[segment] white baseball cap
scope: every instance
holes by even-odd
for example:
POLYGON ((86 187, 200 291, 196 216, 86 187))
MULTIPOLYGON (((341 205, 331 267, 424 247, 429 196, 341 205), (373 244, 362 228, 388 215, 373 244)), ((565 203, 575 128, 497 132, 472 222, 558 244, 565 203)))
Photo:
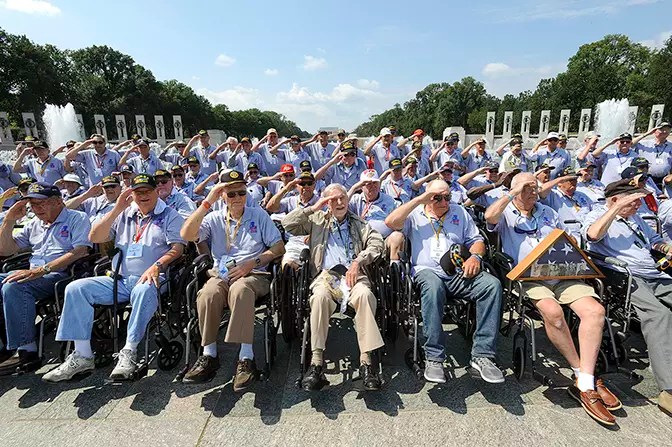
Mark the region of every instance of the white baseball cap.
POLYGON ((556 138, 554 139, 559 139, 559 134, 556 132, 549 132, 546 138, 547 139, 556 138))
POLYGON ((584 136, 584 140, 587 140, 597 136, 599 139, 600 135, 596 133, 598 132, 592 131, 588 131, 590 132, 586 132, 586 133, 584 136))
POLYGON ((80 179, 79 176, 78 176, 74 174, 67 174, 63 177, 63 181, 67 182, 71 182, 79 184, 81 187, 82 183, 80 179))
POLYGON ((278 134, 277 130, 274 128, 269 128, 267 131, 267 135, 269 135, 273 133, 278 134))
POLYGON ((391 130, 387 127, 383 127, 380 132, 380 136, 392 135, 392 134, 391 130))
POLYGON ((373 169, 368 169, 364 171, 363 171, 361 175, 360 176, 360 181, 364 182, 371 181, 379 182, 380 180, 378 173, 373 169))

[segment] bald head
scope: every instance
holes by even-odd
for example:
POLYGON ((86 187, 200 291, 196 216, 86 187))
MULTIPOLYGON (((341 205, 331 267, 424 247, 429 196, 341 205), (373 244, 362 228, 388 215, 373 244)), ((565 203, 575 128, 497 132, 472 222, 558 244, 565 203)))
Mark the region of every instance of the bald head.
POLYGON ((532 181, 536 181, 536 179, 532 173, 526 172, 521 172, 513 177, 510 189, 515 189, 516 186, 526 182, 532 181))
POLYGON ((428 183, 426 190, 426 191, 434 193, 443 193, 448 192, 450 188, 447 182, 441 179, 437 179, 428 183))

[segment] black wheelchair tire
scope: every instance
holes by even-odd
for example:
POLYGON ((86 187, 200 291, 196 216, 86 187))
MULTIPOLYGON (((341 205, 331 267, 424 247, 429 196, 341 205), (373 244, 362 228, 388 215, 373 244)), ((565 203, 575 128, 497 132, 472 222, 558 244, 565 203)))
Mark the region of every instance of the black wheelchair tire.
POLYGON ((179 364, 184 354, 184 347, 179 341, 173 340, 158 351, 157 362, 157 367, 163 371, 167 371, 172 369, 179 364))

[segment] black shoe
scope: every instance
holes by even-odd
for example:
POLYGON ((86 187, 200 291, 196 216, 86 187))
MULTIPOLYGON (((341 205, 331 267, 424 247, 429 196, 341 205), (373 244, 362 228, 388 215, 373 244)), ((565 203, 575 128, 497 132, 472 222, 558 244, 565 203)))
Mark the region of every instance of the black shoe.
POLYGON ((203 355, 198 358, 193 366, 185 375, 183 379, 183 383, 202 383, 210 381, 215 377, 216 373, 220 366, 218 358, 203 355))
POLYGON ((360 377, 363 381, 364 389, 371 391, 375 391, 381 389, 381 381, 375 369, 372 365, 366 364, 361 364, 359 368, 359 373, 360 377))
POLYGON ((0 376, 9 375, 21 372, 33 371, 39 368, 42 362, 37 352, 21 350, 18 350, 14 355, 0 364, 0 376))
POLYGON ((1 364, 14 355, 15 351, 11 351, 4 349, 6 348, 1 348, 3 349, 0 349, 0 364, 1 364))
POLYGON ((302 386, 305 391, 319 391, 325 386, 329 384, 324 373, 323 369, 323 365, 313 365, 311 364, 303 379, 301 383, 302 386))

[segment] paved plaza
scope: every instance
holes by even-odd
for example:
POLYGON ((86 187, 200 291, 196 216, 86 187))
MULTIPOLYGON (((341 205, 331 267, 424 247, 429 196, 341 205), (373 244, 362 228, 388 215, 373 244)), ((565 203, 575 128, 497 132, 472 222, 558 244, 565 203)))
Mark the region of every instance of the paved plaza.
MULTIPOLYGON (((644 377, 642 381, 634 381, 620 374, 609 374, 604 377, 625 403, 617 413, 619 426, 610 430, 595 423, 566 392, 569 372, 565 365, 555 363, 560 357, 549 345, 543 333, 539 332, 542 369, 554 378, 555 388, 544 387, 528 376, 519 382, 510 374, 511 337, 500 338, 500 363, 508 369, 505 385, 496 386, 474 379, 465 370, 469 355, 469 346, 455 327, 447 326, 449 351, 452 355, 447 368, 451 379, 444 385, 426 384, 415 377, 405 364, 403 355, 409 344, 402 337, 392 347, 384 362, 386 385, 381 392, 359 392, 356 369, 358 356, 351 320, 332 320, 327 352, 330 387, 312 395, 296 388, 294 383, 298 375, 298 342, 288 346, 279 335, 277 359, 269 381, 256 384, 246 393, 234 394, 231 387, 236 351, 232 346, 220 344, 222 367, 213 382, 201 385, 184 385, 173 381, 175 373, 151 370, 149 376, 137 382, 118 385, 104 384, 111 367, 103 368, 77 382, 54 385, 43 384, 39 379, 52 365, 45 366, 35 374, 0 378, 0 446, 114 446, 307 445, 347 445, 370 446, 413 445, 436 446, 464 445, 475 446, 535 445, 554 446, 669 446, 672 439, 672 419, 660 412, 654 402, 658 392, 642 350, 643 340, 637 335, 629 341, 631 359, 628 366, 644 377)), ((56 351, 56 344, 51 344, 52 356, 56 351)), ((259 344, 255 352, 263 352, 259 344)))

